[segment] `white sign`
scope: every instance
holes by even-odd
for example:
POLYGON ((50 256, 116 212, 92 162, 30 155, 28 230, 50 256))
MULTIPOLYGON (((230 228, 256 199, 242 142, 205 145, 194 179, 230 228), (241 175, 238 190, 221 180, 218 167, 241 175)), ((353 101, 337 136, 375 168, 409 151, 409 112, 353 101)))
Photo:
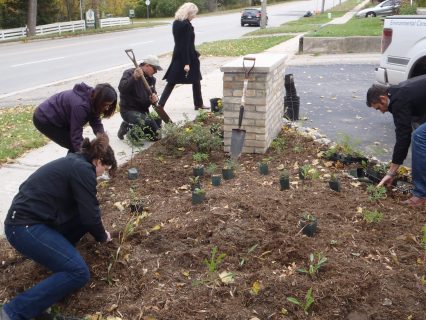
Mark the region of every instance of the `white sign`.
POLYGON ((95 20, 95 15, 93 10, 91 9, 90 9, 86 11, 86 19, 89 23, 89 21, 91 22, 95 20))
POLYGON ((134 9, 129 9, 129 15, 134 15, 135 13, 134 9))
POLYGON ((146 0, 145 3, 148 7, 150 4, 150 0, 146 0))

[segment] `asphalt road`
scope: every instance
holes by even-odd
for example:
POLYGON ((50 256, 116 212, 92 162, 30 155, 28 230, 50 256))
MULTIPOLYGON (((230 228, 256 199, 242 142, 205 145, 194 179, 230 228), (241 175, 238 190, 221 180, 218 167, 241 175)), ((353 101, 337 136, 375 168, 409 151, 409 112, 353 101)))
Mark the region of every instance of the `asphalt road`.
MULTIPOLYGON (((105 72, 123 65, 130 65, 129 61, 124 52, 125 49, 134 48, 137 58, 141 59, 148 54, 159 55, 173 51, 173 41, 170 24, 162 26, 86 36, 49 40, 0 44, 0 75, 0 100, 5 97, 36 88, 39 88, 90 73, 105 72)), ((237 38, 257 28, 240 27, 240 12, 213 16, 200 16, 193 20, 196 34, 196 44, 217 40, 237 38)), ((285 22, 299 18, 307 11, 319 10, 321 5, 320 0, 300 0, 268 6, 269 26, 277 26, 285 22)), ((325 9, 338 4, 338 0, 325 0, 325 9)))
MULTIPOLYGON (((348 137, 352 146, 383 161, 390 161, 395 140, 395 136, 393 120, 390 113, 383 114, 366 106, 365 101, 365 96, 368 89, 374 81, 374 72, 375 64, 336 64, 331 62, 326 65, 310 65, 290 66, 284 70, 286 74, 293 73, 297 94, 300 98, 300 118, 307 117, 302 126, 318 128, 319 132, 325 134, 330 140, 338 142, 348 137)), ((411 155, 410 151, 404 164, 411 167, 411 155)))

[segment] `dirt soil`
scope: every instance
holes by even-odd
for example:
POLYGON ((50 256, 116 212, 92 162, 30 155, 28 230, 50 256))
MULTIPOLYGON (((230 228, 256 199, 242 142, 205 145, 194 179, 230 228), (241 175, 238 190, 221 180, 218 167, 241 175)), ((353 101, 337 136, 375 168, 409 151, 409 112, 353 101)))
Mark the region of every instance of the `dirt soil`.
MULTIPOLYGON (((122 231, 131 217, 129 202, 136 197, 145 199, 145 209, 140 224, 121 246, 117 262, 112 268, 110 285, 106 280, 108 267, 119 247, 118 237, 110 244, 97 244, 89 235, 77 246, 91 269, 92 278, 86 287, 59 304, 62 313, 78 316, 101 314, 103 318, 114 316, 123 319, 322 319, 426 319, 426 254, 420 242, 422 226, 426 223, 425 208, 406 208, 399 202, 407 197, 390 191, 386 200, 369 201, 365 185, 347 176, 347 168, 332 166, 317 156, 325 148, 286 129, 281 134, 287 143, 281 153, 267 151, 271 159, 269 175, 260 175, 257 164, 265 155, 243 154, 235 178, 224 182, 218 187, 213 187, 208 176, 202 177, 202 184, 206 191, 206 200, 200 204, 192 205, 188 179, 192 174, 192 153, 188 152, 180 157, 165 155, 161 141, 134 158, 132 165, 138 167, 140 174, 138 180, 129 180, 127 174, 130 164, 123 166, 112 179, 99 185, 99 198, 106 228, 117 233, 122 231), (318 218, 318 231, 313 238, 300 233, 297 221, 306 212, 318 218), (296 270, 309 267, 310 253, 322 253, 329 261, 312 277, 296 270), (322 178, 300 183, 297 167, 308 162, 314 164, 322 178), (226 254, 216 273, 210 274, 203 260, 210 258, 213 247, 226 254), (300 307, 286 300, 291 296, 303 301, 310 287, 315 301, 306 314, 300 307), (280 164, 290 171, 291 190, 280 191, 278 180, 280 164), (378 210, 385 216, 380 223, 366 223, 360 210, 378 210), (341 193, 328 188, 328 178, 323 175, 337 173, 342 185, 341 193), (234 283, 224 284, 217 276, 225 270, 234 273, 234 283)), ((0 283, 0 302, 4 302, 46 277, 48 272, 33 262, 22 258, 2 239, 0 250, 1 268, 0 283)), ((208 160, 221 167, 226 157, 223 152, 213 152, 208 160)))

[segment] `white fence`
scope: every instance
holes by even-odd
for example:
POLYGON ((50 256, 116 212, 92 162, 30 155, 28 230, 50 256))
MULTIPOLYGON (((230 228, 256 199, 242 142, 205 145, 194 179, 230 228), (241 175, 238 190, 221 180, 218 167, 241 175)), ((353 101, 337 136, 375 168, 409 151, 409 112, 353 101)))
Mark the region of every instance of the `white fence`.
MULTIPOLYGON (((78 30, 85 30, 86 28, 85 20, 79 20, 77 21, 63 22, 51 24, 36 26, 36 35, 51 34, 53 33, 74 32, 78 30)), ((8 29, 0 30, 0 41, 25 37, 27 32, 25 28, 15 28, 13 29, 8 29)), ((100 19, 100 28, 108 27, 126 25, 130 24, 130 17, 118 17, 116 18, 112 18, 100 19)))
POLYGON ((100 19, 100 26, 101 28, 114 26, 129 25, 130 23, 130 18, 128 17, 119 17, 115 18, 112 18, 100 19))

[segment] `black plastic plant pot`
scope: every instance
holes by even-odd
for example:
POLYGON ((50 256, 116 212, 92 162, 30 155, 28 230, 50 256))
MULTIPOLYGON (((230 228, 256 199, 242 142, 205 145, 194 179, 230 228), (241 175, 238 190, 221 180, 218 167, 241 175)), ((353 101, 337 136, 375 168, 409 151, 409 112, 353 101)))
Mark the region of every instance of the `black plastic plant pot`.
POLYGON ((299 226, 302 230, 302 233, 310 237, 312 237, 316 234, 317 230, 317 220, 316 218, 312 218, 315 220, 311 221, 307 221, 303 219, 299 220, 299 226))
POLYGON ((197 193, 193 192, 192 195, 192 204, 198 204, 202 203, 205 199, 205 194, 201 193, 197 193))
POLYGON ((260 163, 259 166, 259 170, 260 174, 264 175, 268 175, 269 173, 269 171, 268 164, 264 163, 260 163))
POLYGON ((211 112, 221 112, 221 108, 220 110, 218 102, 222 99, 220 98, 214 98, 210 99, 211 112))
POLYGON ((211 178, 211 182, 213 186, 219 186, 221 183, 221 176, 219 175, 212 175, 211 178))
POLYGON ((301 168, 300 167, 298 172, 299 178, 300 180, 304 180, 305 178, 304 170, 301 168))
POLYGON ((204 166, 196 166, 194 167, 193 168, 193 175, 196 176, 203 176, 204 174, 204 166))
POLYGON ((280 189, 281 191, 290 189, 290 182, 288 177, 280 177, 279 181, 280 185, 280 189))
POLYGON ((229 180, 233 178, 234 178, 234 170, 231 168, 223 168, 222 171, 222 175, 224 179, 225 180, 229 180))
POLYGON ((368 159, 364 157, 360 156, 342 156, 340 160, 343 164, 359 163, 361 164, 363 162, 368 162, 368 159))
POLYGON ((340 190, 340 182, 338 181, 329 181, 329 185, 330 189, 331 189, 337 192, 340 192, 341 188, 340 190))
POLYGON ((128 171, 128 179, 130 180, 134 180, 138 178, 138 172, 137 168, 129 168, 128 171))
POLYGON ((144 208, 144 204, 143 201, 135 201, 131 203, 130 202, 129 207, 132 213, 142 213, 144 208))
POLYGON ((162 119, 158 118, 154 119, 154 120, 159 128, 161 128, 162 124, 162 119))
POLYGON ((365 171, 365 176, 369 179, 374 183, 378 183, 382 180, 385 175, 385 173, 382 173, 378 172, 371 168, 367 168, 366 173, 365 171))

